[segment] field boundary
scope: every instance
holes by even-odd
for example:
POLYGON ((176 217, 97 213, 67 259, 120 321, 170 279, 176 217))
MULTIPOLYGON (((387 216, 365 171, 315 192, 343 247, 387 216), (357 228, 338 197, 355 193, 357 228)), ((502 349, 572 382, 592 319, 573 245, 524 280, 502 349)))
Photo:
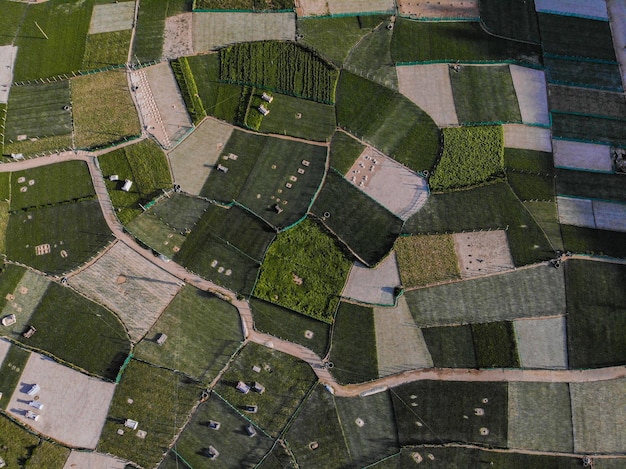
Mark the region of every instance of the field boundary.
POLYGON ((447 64, 470 65, 515 65, 540 70, 545 70, 545 66, 534 63, 517 60, 509 60, 509 59, 497 61, 491 60, 451 60, 442 59, 438 60, 416 61, 405 61, 395 62, 395 67, 402 66, 436 64, 447 64))

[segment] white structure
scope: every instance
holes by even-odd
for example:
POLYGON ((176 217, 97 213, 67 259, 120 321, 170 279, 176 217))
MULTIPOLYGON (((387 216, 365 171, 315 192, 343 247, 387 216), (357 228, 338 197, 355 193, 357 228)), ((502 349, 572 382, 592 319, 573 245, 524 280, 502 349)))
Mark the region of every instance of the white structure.
POLYGON ((129 192, 129 191, 131 188, 133 183, 131 180, 127 179, 126 179, 123 186, 122 187, 122 191, 129 192))
POLYGON ((263 92, 261 98, 265 101, 269 103, 271 103, 273 100, 274 99, 273 96, 270 95, 265 92, 263 92))
POLYGON ((127 427, 133 430, 136 430, 138 427, 138 421, 137 421, 130 419, 126 419, 125 423, 123 424, 127 427))
POLYGON ((236 386, 236 389, 240 392, 244 394, 246 394, 250 391, 250 387, 248 385, 241 381, 239 381, 236 386))
POLYGON ((264 116, 266 116, 268 115, 270 111, 262 104, 258 107, 259 112, 264 116))
POLYGON ((40 390, 41 389, 39 385, 35 384, 33 384, 27 392, 28 395, 31 396, 35 396, 40 390))
POLYGON ((11 314, 2 318, 2 325, 6 327, 10 326, 16 323, 16 318, 15 314, 11 314))
POLYGON ((40 415, 28 410, 27 412, 26 410, 25 416, 30 419, 36 421, 38 421, 40 417, 40 415))
POLYGON ((44 405, 44 404, 36 400, 32 400, 28 402, 28 405, 36 409, 41 410, 43 409, 44 405))

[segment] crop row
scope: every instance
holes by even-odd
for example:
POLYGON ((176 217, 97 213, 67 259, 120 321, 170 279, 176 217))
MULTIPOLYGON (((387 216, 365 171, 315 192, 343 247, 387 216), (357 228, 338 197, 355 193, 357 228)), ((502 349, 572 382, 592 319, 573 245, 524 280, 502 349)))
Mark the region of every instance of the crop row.
POLYGON ((198 89, 191 69, 187 58, 182 57, 177 60, 172 61, 171 65, 186 105, 192 119, 195 124, 199 123, 207 114, 204 108, 202 101, 199 96, 198 89))

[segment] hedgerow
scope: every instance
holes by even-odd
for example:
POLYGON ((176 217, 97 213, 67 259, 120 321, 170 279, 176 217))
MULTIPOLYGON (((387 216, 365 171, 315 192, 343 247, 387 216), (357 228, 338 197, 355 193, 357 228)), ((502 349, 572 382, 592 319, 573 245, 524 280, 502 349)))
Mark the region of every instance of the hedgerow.
POLYGON ((179 59, 172 61, 171 66, 177 81, 187 108, 195 125, 208 115, 205 110, 201 99, 198 90, 192 71, 186 58, 181 56, 179 59))

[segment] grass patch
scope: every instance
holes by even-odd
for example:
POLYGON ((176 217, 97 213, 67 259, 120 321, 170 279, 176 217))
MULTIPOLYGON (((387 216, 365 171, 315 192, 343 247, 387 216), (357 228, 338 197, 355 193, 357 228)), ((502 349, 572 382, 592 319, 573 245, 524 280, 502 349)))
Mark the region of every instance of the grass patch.
POLYGON ((442 129, 443 135, 443 153, 429 182, 432 191, 447 191, 480 184, 502 176, 504 165, 504 139, 502 126, 481 126, 479 127, 459 127, 442 129))
POLYGON ((544 58, 544 65, 546 69, 546 77, 548 82, 566 85, 575 86, 587 87, 621 92, 623 89, 619 67, 618 63, 610 63, 598 62, 590 60, 577 60, 572 57, 562 57, 550 56, 544 58))
POLYGON ((339 296, 344 285, 351 265, 344 255, 334 239, 325 233, 312 221, 305 220, 294 228, 279 234, 267 251, 254 292, 257 297, 327 322, 332 322, 339 300, 339 296))
POLYGON ((566 113, 581 113, 589 115, 605 116, 617 119, 622 119, 626 118, 626 101, 623 95, 618 93, 565 86, 550 85, 548 89, 549 107, 552 112, 556 111, 566 113))
POLYGON ((481 25, 486 31, 495 36, 504 37, 520 41, 540 44, 540 39, 539 30, 534 0, 521 2, 517 0, 482 0, 479 2, 481 25))
POLYGON ((250 303, 256 330, 299 344, 310 349, 320 357, 325 357, 329 345, 330 327, 327 323, 302 315, 290 310, 256 298, 251 298, 250 303), (313 336, 308 339, 307 331, 312 332, 313 336))
POLYGON ((512 322, 502 321, 499 322, 471 324, 471 328, 478 368, 518 368, 520 365, 512 322))
POLYGON ((544 232, 553 248, 556 250, 564 251, 563 242, 561 235, 561 226, 558 219, 557 208, 556 202, 534 201, 529 201, 524 203, 524 205, 537 223, 544 232))
POLYGON ((570 225, 561 225, 561 230, 563 242, 565 250, 578 253, 594 254, 620 258, 626 258, 626 233, 619 232, 578 227, 570 225))
POLYGON ((349 303, 341 302, 338 308, 333 330, 330 357, 335 366, 332 370, 332 373, 340 383, 348 383, 365 382, 378 378, 378 368, 376 348, 376 341, 373 308, 349 303))
POLYGON ((541 48, 535 45, 495 37, 486 33, 481 27, 479 23, 469 22, 425 22, 399 18, 396 22, 391 43, 391 49, 394 62, 417 62, 436 61, 440 62, 473 61, 490 61, 513 60, 524 63, 540 64, 541 48))
POLYGON ((174 230, 183 231, 194 226, 209 207, 210 203, 200 198, 192 197, 179 193, 170 193, 169 197, 161 199, 158 203, 152 206, 148 213, 151 213, 174 230))
POLYGON ((14 2, 10 0, 2 0, 0 3, 3 14, 0 18, 0 31, 3 31, 0 35, 0 45, 11 45, 19 30, 20 23, 27 8, 27 4, 19 2, 14 2))
POLYGON ((173 73, 177 82, 186 106, 194 125, 200 123, 207 115, 202 103, 195 80, 187 59, 183 56, 178 59, 170 62, 173 73))
POLYGON ((116 70, 73 78, 71 83, 75 132, 75 143, 78 148, 92 148, 120 141, 140 134, 140 125, 136 110, 129 91, 125 70, 116 70))
POLYGON ((6 306, 8 300, 6 298, 8 294, 13 294, 25 273, 25 268, 14 264, 2 264, 0 272, 0 307, 3 308, 6 306))
POLYGON ((253 10, 257 11, 278 10, 291 10, 294 8, 294 4, 293 0, 274 0, 270 2, 259 0, 195 0, 195 9, 218 10, 224 9, 229 10, 253 10))
POLYGON ((348 72, 342 71, 338 85, 337 94, 337 117, 338 125, 358 137, 363 139, 401 163, 416 171, 431 170, 439 154, 439 131, 433 120, 417 106, 405 97, 394 91, 348 72), (376 120, 371 116, 377 116, 376 120))
POLYGON ((508 383, 476 382, 419 381, 401 385, 391 390, 399 437, 400 445, 427 443, 442 444, 448 442, 454 442, 505 447, 507 442, 507 413, 508 383), (476 408, 482 408, 485 415, 477 415, 476 408), (489 430, 487 435, 481 434, 481 427, 489 430))
POLYGON ((458 70, 454 68, 449 69, 455 108, 460 123, 501 122, 521 122, 521 115, 515 89, 508 64, 504 66, 461 66, 458 70))
POLYGON ((332 171, 327 174, 326 180, 312 208, 312 212, 357 256, 366 264, 371 266, 377 264, 391 250, 396 239, 402 228, 402 221, 337 173, 332 171))
POLYGON ((41 439, 38 446, 33 451, 30 458, 28 460, 26 467, 28 469, 35 469, 62 468, 70 455, 70 449, 55 443, 42 439, 41 439))
POLYGON ((0 446, 3 450, 1 455, 8 467, 23 467, 29 460, 33 451, 39 443, 40 439, 4 415, 0 415, 0 446))
POLYGON ((570 368, 594 368, 624 364, 626 360, 626 294, 622 287, 626 278, 626 267, 622 265, 578 260, 569 260, 565 265, 566 281, 568 350, 570 368))
POLYGON ((511 187, 519 199, 523 201, 554 201, 555 195, 555 190, 554 177, 535 174, 530 174, 511 171, 507 173, 507 179, 511 187))
POLYGON ((452 235, 424 235, 400 237, 396 241, 394 247, 402 284, 406 288, 418 287, 453 279, 460 279, 460 272, 454 246, 454 241, 452 235))
POLYGON ((537 173, 545 175, 554 175, 552 153, 524 149, 504 148, 504 163, 507 170, 523 172, 537 173))
MULTIPOLYGON (((21 153, 27 156, 46 154, 59 151, 72 149, 73 145, 71 135, 63 135, 59 136, 47 137, 17 142, 7 142, 4 148, 5 154, 17 153, 21 153)), ((4 158, 4 162, 9 162, 8 158, 4 158)))
POLYGON ((56 204, 93 198, 95 193, 86 163, 82 161, 69 161, 61 163, 11 173, 11 211, 26 210, 33 208, 56 204), (66 183, 71 180, 71 184, 66 183))
POLYGON ((9 219, 9 202, 0 201, 0 253, 6 254, 7 251, 6 246, 6 233, 8 225, 9 219))
POLYGON ((102 214, 98 200, 90 200, 81 202, 51 206, 26 212, 14 212, 9 217, 6 236, 7 257, 47 273, 60 274, 73 270, 78 266, 86 262, 106 245, 113 238, 102 214), (36 246, 50 244, 50 254, 37 255, 36 246))
POLYGON ((86 39, 84 56, 83 61, 83 69, 98 69, 110 66, 124 64, 127 62, 132 30, 123 30, 121 31, 108 32, 88 35, 86 39))
POLYGON ((477 364, 472 334, 471 325, 458 326, 430 327, 421 329, 424 338, 432 358, 434 366, 440 368, 476 368, 477 364))
POLYGON ((552 112, 552 131, 554 137, 600 143, 619 145, 626 143, 626 127, 623 119, 614 119, 602 117, 596 117, 556 112, 552 112))
POLYGON ((135 38, 132 47, 133 57, 140 62, 144 62, 161 59, 162 54, 163 44, 164 40, 165 20, 168 16, 173 16, 177 14, 191 10, 190 0, 143 0, 140 7, 138 14, 135 38))
POLYGON ((163 312, 144 340, 139 343, 135 350, 135 356, 139 359, 147 361, 156 365, 179 371, 207 382, 211 381, 223 367, 242 342, 243 338, 239 316, 235 307, 230 304, 187 284, 176 296, 163 312), (167 334, 167 341, 162 345, 157 345, 156 338, 161 333, 167 334))
POLYGON ((121 380, 116 389, 97 449, 101 453, 111 453, 145 467, 153 467, 161 461, 162 455, 186 422, 187 417, 200 394, 199 385, 173 372, 138 361, 132 360, 125 370, 121 380), (124 421, 129 418, 138 421, 141 429, 147 432, 146 439, 138 438, 135 432, 124 427, 124 421), (121 428, 125 430, 123 435, 117 434, 117 430, 121 428), (127 401, 132 398, 132 404, 127 401))
POLYGON ((142 213, 126 225, 127 231, 142 243, 148 246, 158 253, 163 255, 170 259, 174 257, 185 241, 185 236, 167 225, 160 220, 153 213, 142 213))
POLYGON ((30 356, 30 351, 24 349, 16 345, 11 344, 7 353, 0 365, 0 391, 4 397, 0 404, 0 408, 5 410, 14 391, 18 385, 23 370, 30 356))
POLYGON ((366 147, 353 137, 341 131, 336 131, 332 137, 330 145, 330 165, 341 174, 345 176, 356 160, 366 147))
POLYGON ((613 201, 626 202, 626 187, 623 176, 618 174, 610 174, 562 169, 559 168, 555 170, 556 176, 556 188, 557 194, 586 198, 609 200, 613 201))
POLYGON ((246 405, 258 405, 257 413, 245 413, 246 417, 272 436, 276 436, 280 433, 317 379, 308 364, 289 355, 252 343, 248 343, 223 376, 215 389, 221 396, 241 413, 246 405), (265 393, 258 393, 252 390, 247 395, 237 391, 235 387, 239 381, 249 384, 257 382, 266 387, 265 393), (251 369, 254 365, 261 367, 261 371, 257 373, 251 369))

